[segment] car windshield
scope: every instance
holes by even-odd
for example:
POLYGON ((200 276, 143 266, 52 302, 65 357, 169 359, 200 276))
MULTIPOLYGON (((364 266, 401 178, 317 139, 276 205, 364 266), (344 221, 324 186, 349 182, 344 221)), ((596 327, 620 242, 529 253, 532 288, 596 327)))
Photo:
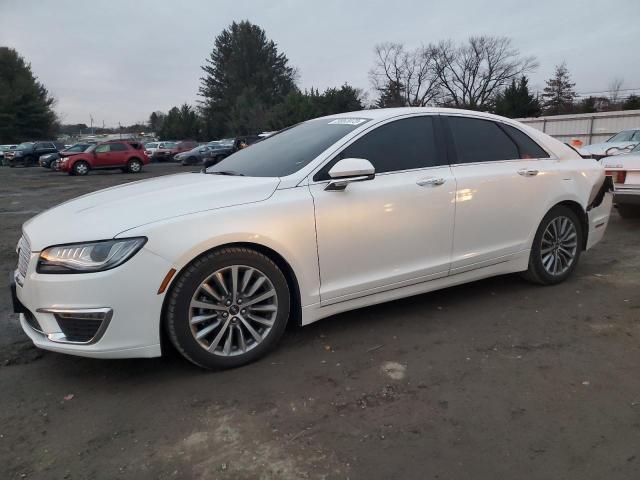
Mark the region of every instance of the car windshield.
POLYGON ((170 149, 177 148, 177 143, 171 142, 166 142, 162 144, 161 143, 161 148, 170 149))
POLYGON ((635 132, 634 130, 630 130, 628 131, 624 131, 620 132, 609 139, 608 139, 606 143, 613 142, 624 142, 631 141, 633 136, 635 132))
POLYGON ((206 170, 206 173, 221 173, 259 177, 280 177, 289 175, 301 169, 337 141, 370 120, 365 118, 323 118, 300 123, 251 146, 238 151, 206 170))
POLYGON ((147 143, 145 144, 145 148, 157 148, 158 144, 157 142, 152 142, 154 143, 147 143))
POLYGON ((91 145, 89 144, 76 144, 64 150, 66 152, 83 152, 88 149, 91 145))
POLYGON ((223 139, 209 142, 208 145, 212 148, 228 147, 232 147, 234 143, 234 139, 232 138, 228 138, 230 139, 223 139))
POLYGON ((25 142, 18 145, 17 150, 26 150, 31 149, 34 145, 34 143, 32 142, 25 142))

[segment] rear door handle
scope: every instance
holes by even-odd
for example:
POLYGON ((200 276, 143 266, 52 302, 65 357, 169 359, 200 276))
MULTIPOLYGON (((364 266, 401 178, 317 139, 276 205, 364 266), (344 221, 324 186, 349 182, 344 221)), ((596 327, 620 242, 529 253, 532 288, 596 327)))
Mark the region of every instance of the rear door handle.
POLYGON ((529 177, 535 176, 538 175, 539 171, 540 170, 534 169, 523 168, 523 169, 518 170, 517 173, 522 176, 529 177))
POLYGON ((443 184, 447 181, 443 178, 439 177, 438 178, 432 177, 428 177, 430 178, 424 178, 417 181, 417 185, 424 187, 431 186, 438 186, 443 184))

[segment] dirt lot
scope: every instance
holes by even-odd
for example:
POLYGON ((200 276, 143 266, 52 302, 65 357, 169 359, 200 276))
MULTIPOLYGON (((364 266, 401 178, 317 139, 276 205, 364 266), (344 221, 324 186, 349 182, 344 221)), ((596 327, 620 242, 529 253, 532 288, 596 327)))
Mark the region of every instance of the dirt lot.
POLYGON ((279 349, 262 361, 237 370, 214 373, 201 371, 173 354, 163 359, 106 361, 70 357, 36 350, 21 332, 10 309, 6 278, 16 262, 14 250, 22 222, 40 211, 75 196, 106 186, 182 170, 175 165, 149 166, 144 174, 101 173, 78 178, 41 170, 0 168, 0 268, 2 292, 0 307, 0 479, 27 478, 155 478, 286 479, 293 478, 410 479, 425 478, 462 479, 531 478, 611 479, 640 478, 640 221, 624 221, 615 213, 603 242, 583 257, 574 277, 562 285, 546 288, 529 285, 515 276, 505 276, 340 315, 307 327, 288 331, 279 349))

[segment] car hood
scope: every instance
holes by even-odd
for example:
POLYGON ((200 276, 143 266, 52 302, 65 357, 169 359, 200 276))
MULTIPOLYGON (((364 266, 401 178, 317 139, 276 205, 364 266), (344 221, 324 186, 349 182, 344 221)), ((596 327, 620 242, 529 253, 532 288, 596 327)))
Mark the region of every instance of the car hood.
POLYGON ((625 148, 629 146, 633 146, 637 144, 637 142, 630 142, 607 142, 596 144, 589 145, 578 149, 579 153, 586 155, 604 155, 607 150, 611 148, 625 148))
POLYGON ((68 201, 36 216, 23 225, 23 231, 30 241, 32 251, 39 251, 50 245, 112 238, 125 230, 170 218, 203 211, 266 200, 273 194, 279 183, 279 178, 227 176, 197 173, 184 173, 130 183, 94 192, 68 201))

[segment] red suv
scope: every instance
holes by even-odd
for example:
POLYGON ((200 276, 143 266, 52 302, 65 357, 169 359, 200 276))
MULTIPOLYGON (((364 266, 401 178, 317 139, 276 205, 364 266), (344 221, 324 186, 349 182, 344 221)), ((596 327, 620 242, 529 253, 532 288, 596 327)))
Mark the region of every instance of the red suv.
POLYGON ((91 169, 120 169, 124 172, 135 173, 139 173, 144 165, 149 163, 149 159, 144 150, 143 144, 136 141, 124 141, 118 140, 104 142, 94 145, 84 152, 61 159, 59 169, 73 175, 86 175, 91 169))

